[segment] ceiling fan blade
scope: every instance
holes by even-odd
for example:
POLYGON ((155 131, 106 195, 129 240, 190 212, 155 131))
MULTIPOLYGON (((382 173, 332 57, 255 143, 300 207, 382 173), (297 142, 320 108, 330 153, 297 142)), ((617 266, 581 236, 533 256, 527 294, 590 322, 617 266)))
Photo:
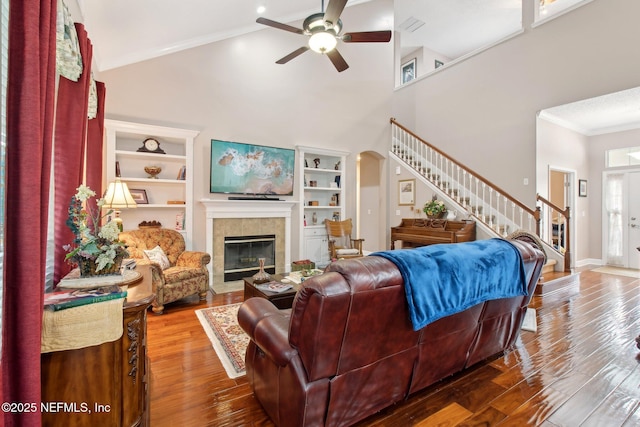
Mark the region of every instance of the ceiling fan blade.
POLYGON ((324 14, 324 20, 336 24, 347 3, 347 0, 330 0, 326 10, 324 14))
POLYGON ((345 70, 350 67, 349 66, 344 59, 337 49, 334 49, 326 53, 326 54, 329 58, 339 73, 345 70))
POLYGON ((304 34, 303 30, 292 26, 274 21, 263 17, 259 17, 256 21, 257 23, 269 26, 275 28, 291 32, 298 34, 304 34))
POLYGON ((361 32, 345 33, 342 37, 342 41, 346 43, 376 42, 389 42, 391 38, 391 31, 387 30, 388 31, 379 31, 361 32))
POLYGON ((291 60, 302 54, 308 50, 309 50, 309 46, 303 46, 275 62, 278 64, 285 64, 291 60))

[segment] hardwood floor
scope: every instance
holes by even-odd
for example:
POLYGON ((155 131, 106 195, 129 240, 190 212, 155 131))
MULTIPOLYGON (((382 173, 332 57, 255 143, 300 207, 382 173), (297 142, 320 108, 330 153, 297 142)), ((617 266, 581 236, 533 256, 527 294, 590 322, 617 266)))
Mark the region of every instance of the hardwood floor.
MULTIPOLYGON (((537 309, 538 333, 522 332, 513 351, 440 382, 363 421, 358 426, 578 426, 640 426, 640 356, 634 340, 640 333, 640 279, 583 271, 576 286, 547 295, 534 297, 530 306, 537 309)), ((162 316, 148 315, 148 352, 151 363, 151 426, 274 426, 253 396, 245 377, 229 379, 194 313, 195 309, 243 301, 241 292, 210 296, 207 301, 187 300, 169 305, 162 316)))

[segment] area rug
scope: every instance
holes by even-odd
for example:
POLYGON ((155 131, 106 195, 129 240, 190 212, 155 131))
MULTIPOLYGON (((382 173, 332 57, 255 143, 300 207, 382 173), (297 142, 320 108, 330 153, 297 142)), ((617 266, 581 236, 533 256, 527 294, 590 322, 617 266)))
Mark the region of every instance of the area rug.
POLYGON ((602 267, 596 268, 591 271, 602 273, 624 276, 627 277, 640 278, 640 270, 631 269, 616 267, 611 267, 606 266, 602 267))
POLYGON ((196 314, 206 333, 227 374, 231 378, 236 378, 245 375, 245 354, 249 339, 248 335, 242 330, 237 321, 237 314, 241 303, 213 307, 205 309, 196 310, 196 314))

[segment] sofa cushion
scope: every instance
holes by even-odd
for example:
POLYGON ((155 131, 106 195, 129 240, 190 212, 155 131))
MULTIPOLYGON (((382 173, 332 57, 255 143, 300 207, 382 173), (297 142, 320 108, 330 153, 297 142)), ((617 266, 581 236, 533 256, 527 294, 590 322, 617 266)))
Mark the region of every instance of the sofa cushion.
POLYGON ((337 255, 354 255, 359 254, 359 250, 357 249, 337 249, 336 252, 337 255))
POLYGON ((160 246, 156 246, 156 247, 150 250, 144 250, 145 256, 151 261, 156 263, 160 265, 160 267, 164 270, 170 267, 170 263, 166 255, 160 246))

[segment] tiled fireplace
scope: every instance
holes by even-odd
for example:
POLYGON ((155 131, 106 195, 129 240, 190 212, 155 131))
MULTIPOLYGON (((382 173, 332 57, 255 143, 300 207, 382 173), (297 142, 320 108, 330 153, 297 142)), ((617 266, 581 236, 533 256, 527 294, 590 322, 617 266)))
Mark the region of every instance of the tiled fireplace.
POLYGON ((212 261, 208 266, 210 274, 210 287, 216 292, 216 285, 220 286, 224 281, 225 262, 224 257, 225 239, 231 237, 267 235, 275 235, 275 272, 285 272, 291 261, 291 212, 295 203, 286 201, 223 200, 204 199, 200 201, 206 206, 206 251, 212 255, 212 261))

